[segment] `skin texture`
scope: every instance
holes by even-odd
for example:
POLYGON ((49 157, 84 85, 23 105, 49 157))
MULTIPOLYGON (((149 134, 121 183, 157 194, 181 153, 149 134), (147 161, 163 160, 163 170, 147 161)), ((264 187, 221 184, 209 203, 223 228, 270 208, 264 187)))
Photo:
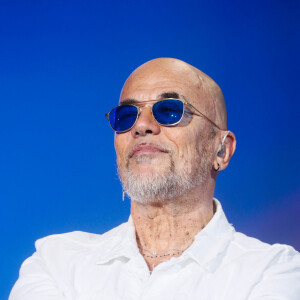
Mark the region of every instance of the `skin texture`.
MULTIPOLYGON (((180 60, 169 58, 158 58, 150 61, 137 68, 129 77, 125 83, 120 96, 120 102, 134 99, 142 106, 149 103, 147 101, 162 99, 163 93, 177 93, 180 99, 188 101, 218 125, 218 129, 203 117, 193 116, 189 122, 182 126, 168 127, 159 125, 153 118, 150 107, 143 107, 140 116, 131 130, 127 132, 115 135, 115 146, 120 176, 124 184, 129 179, 126 170, 130 169, 131 174, 141 177, 150 177, 159 174, 166 174, 172 164, 172 172, 192 174, 196 173, 200 165, 204 165, 201 178, 195 185, 177 196, 171 198, 166 196, 162 199, 148 199, 144 204, 131 198, 131 213, 136 229, 137 242, 142 254, 145 254, 145 249, 155 252, 163 252, 170 249, 179 249, 183 250, 190 246, 194 237, 210 220, 214 214, 213 197, 216 179, 218 172, 226 168, 235 150, 236 142, 234 134, 230 132, 225 141, 225 147, 223 156, 216 155, 221 148, 221 142, 227 131, 226 109, 224 99, 220 88, 210 77, 192 66, 180 60), (219 171, 215 171, 220 164, 219 171)), ((155 258, 150 258, 144 255, 150 271, 163 260, 155 258)))

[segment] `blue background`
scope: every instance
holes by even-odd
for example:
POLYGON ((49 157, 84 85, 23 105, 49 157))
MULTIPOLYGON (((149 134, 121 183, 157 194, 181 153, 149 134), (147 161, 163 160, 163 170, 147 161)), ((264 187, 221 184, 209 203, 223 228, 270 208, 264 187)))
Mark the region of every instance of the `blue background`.
POLYGON ((34 241, 46 235, 77 230, 101 233, 127 220, 130 208, 128 198, 123 204, 121 187, 118 181, 113 144, 114 135, 103 115, 117 103, 122 83, 136 67, 150 59, 163 56, 179 58, 199 68, 216 80, 224 92, 228 111, 228 127, 237 135, 237 150, 228 169, 221 173, 217 182, 216 195, 221 201, 228 218, 237 230, 271 243, 288 243, 300 250, 299 132, 299 1, 156 1, 67 1, 7 1, 0 1, 0 199, 1 204, 0 217, 1 242, 0 253, 0 298, 6 299, 17 277, 21 263, 34 252, 34 241))

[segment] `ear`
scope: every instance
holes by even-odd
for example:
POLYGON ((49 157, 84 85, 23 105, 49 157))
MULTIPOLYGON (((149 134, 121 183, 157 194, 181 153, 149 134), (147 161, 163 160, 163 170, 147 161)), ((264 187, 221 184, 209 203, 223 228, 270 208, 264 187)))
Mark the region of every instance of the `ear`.
POLYGON ((223 144, 221 143, 220 148, 216 157, 213 164, 213 169, 218 171, 226 169, 228 165, 230 160, 234 153, 236 148, 236 138, 233 132, 229 131, 228 133, 223 134, 222 139, 225 137, 223 144))

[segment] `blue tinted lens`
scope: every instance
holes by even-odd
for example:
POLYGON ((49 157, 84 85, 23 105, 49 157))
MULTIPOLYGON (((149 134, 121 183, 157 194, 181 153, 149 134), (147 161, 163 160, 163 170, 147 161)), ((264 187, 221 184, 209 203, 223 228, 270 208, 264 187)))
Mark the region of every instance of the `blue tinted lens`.
POLYGON ((116 107, 111 111, 109 115, 109 119, 111 126, 114 130, 118 132, 121 131, 125 131, 130 129, 134 124, 137 118, 138 112, 138 111, 137 107, 130 105, 122 105, 117 107, 116 107))
POLYGON ((182 117, 184 108, 184 104, 181 101, 174 99, 170 100, 163 100, 158 102, 154 104, 152 109, 154 118, 158 121, 157 122, 163 125, 173 125, 180 121, 182 117))

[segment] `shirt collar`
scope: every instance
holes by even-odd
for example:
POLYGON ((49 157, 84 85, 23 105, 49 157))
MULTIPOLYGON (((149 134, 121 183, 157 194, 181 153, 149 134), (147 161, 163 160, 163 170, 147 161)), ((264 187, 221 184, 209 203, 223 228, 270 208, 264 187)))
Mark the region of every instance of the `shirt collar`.
POLYGON ((214 198, 214 202, 216 206, 216 211, 213 217, 203 230, 202 230, 196 235, 193 244, 183 253, 193 259, 207 270, 213 272, 220 263, 220 259, 225 255, 225 251, 233 237, 233 232, 235 231, 232 225, 228 223, 227 219, 224 213, 221 205, 219 201, 214 198))
POLYGON ((102 235, 101 242, 97 245, 95 254, 97 258, 96 261, 97 264, 104 264, 112 260, 120 257, 124 257, 128 259, 135 257, 139 252, 136 241, 135 229, 132 219, 130 215, 128 222, 121 225, 113 229, 102 235))
MULTIPOLYGON (((199 264, 209 271, 213 271, 219 263, 221 256, 224 255, 224 250, 228 245, 231 239, 234 228, 228 222, 221 205, 217 199, 214 199, 216 207, 216 211, 213 217, 203 230, 200 231, 195 237, 193 244, 184 252, 183 256, 188 256, 193 259, 199 264)), ((138 255, 139 251, 137 247, 135 229, 131 215, 128 222, 121 225, 102 235, 101 240, 97 246, 95 252, 97 264, 104 264, 113 259, 123 257, 130 259, 138 255)))

